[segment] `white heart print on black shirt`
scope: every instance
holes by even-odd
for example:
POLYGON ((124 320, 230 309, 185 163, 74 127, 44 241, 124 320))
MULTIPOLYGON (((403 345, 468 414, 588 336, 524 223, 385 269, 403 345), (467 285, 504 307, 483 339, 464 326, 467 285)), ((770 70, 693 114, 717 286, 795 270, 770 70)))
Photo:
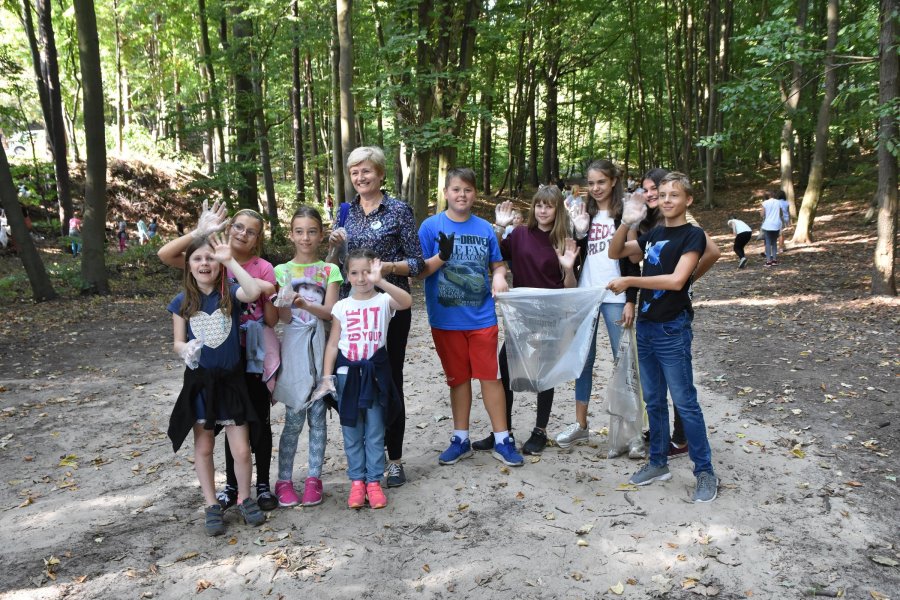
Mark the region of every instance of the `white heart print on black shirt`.
POLYGON ((190 317, 190 325, 195 338, 203 340, 204 345, 211 348, 218 348, 228 337, 231 331, 232 325, 232 320, 224 315, 221 309, 218 309, 211 314, 201 311, 199 311, 190 317))

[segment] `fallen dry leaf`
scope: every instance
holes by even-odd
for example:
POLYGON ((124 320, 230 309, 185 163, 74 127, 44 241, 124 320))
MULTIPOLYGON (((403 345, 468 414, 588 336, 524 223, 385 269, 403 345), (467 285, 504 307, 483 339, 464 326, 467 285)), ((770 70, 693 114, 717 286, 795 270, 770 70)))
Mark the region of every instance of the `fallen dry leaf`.
POLYGON ((587 524, 583 525, 576 529, 575 532, 578 535, 585 535, 591 532, 593 526, 592 522, 587 524))
POLYGON ((196 589, 196 593, 199 593, 211 587, 215 587, 213 583, 204 579, 202 579, 197 582, 196 589))
POLYGON ((423 571, 427 572, 425 573, 430 573, 430 565, 428 564, 424 564, 422 567, 423 571))
POLYGON ((846 482, 845 481, 845 485, 852 487, 863 487, 864 484, 858 481, 851 480, 846 482))
POLYGON ((525 496, 523 492, 522 491, 518 491, 515 497, 517 500, 521 500, 525 498, 525 496))
POLYGON ((609 591, 617 595, 622 595, 624 592, 624 584, 620 581, 613 586, 609 586, 609 591))

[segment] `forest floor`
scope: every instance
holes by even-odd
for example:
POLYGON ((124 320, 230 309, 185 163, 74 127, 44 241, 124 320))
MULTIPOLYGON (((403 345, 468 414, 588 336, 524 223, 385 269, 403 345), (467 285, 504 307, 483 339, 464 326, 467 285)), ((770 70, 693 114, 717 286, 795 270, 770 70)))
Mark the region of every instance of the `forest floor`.
MULTIPOLYGON (((171 321, 163 308, 178 287, 176 275, 154 267, 155 276, 116 273, 114 296, 43 303, 7 302, 0 310, 0 565, 0 599, 174 598, 291 598, 308 591, 318 598, 673 598, 796 598, 818 596, 869 599, 900 598, 900 489, 900 406, 900 302, 867 296, 874 227, 862 223, 863 202, 829 194, 816 219, 816 244, 787 251, 777 268, 763 268, 760 242, 750 243, 750 266, 738 271, 724 223, 732 213, 757 227, 756 206, 741 189, 724 200, 729 209, 694 211, 723 250, 723 258, 695 288, 694 369, 721 487, 717 501, 703 506, 689 502, 694 483, 689 458, 672 460, 673 480, 637 489, 626 483, 640 463, 626 458, 606 459, 604 386, 612 364, 605 339, 598 343, 592 416, 593 442, 566 454, 552 447, 520 468, 505 468, 484 452, 448 468, 436 464, 450 434, 448 395, 431 340, 418 287, 407 361, 406 487, 388 490, 387 509, 350 511, 345 504, 349 486, 337 419, 330 418, 324 477, 326 500, 319 507, 274 510, 263 527, 249 528, 229 509, 225 538, 206 538, 190 443, 174 456, 164 430, 184 369, 171 351, 171 321)), ((573 387, 558 389, 550 432, 560 431, 573 417, 573 387)), ((536 399, 521 393, 513 412, 517 433, 524 441, 531 426, 536 399)), ((475 401, 472 436, 479 439, 489 428, 483 408, 475 401)), ((305 477, 306 453, 302 444, 295 463, 295 483, 305 477)), ((273 408, 276 449, 285 411, 273 408)))

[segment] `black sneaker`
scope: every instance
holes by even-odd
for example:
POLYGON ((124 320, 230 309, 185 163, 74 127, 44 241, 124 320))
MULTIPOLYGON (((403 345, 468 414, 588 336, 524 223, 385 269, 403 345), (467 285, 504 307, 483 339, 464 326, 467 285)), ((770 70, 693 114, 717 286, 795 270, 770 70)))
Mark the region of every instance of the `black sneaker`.
POLYGON ((271 511, 278 507, 278 500, 271 491, 268 484, 257 484, 257 503, 260 509, 264 511, 271 511))
POLYGON ((263 524, 266 520, 266 516, 260 509, 256 501, 252 498, 248 497, 238 507, 243 518, 246 524, 252 526, 258 526, 263 524))
MULTIPOLYGON (((487 437, 481 440, 471 442, 471 448, 476 451, 491 451, 494 449, 495 441, 493 433, 489 433, 487 437)), ((510 430, 509 436, 514 442, 515 440, 513 433, 510 430)))
POLYGON ((216 536, 224 534, 225 528, 223 515, 224 509, 219 505, 212 505, 205 508, 205 528, 207 536, 216 536))
POLYGON ((399 487, 404 485, 407 481, 402 463, 398 463, 388 462, 386 474, 387 475, 386 482, 386 486, 389 488, 399 487))
POLYGON ((478 451, 489 451, 493 450, 495 441, 494 438, 493 433, 489 433, 488 436, 481 440, 475 441, 471 443, 471 449, 478 451))
POLYGON ((529 439, 524 444, 522 447, 522 453, 528 455, 540 455, 547 444, 548 440, 546 433, 537 428, 534 428, 529 439))
POLYGON ((228 484, 224 489, 217 494, 217 499, 223 510, 231 507, 237 504, 237 490, 228 484))

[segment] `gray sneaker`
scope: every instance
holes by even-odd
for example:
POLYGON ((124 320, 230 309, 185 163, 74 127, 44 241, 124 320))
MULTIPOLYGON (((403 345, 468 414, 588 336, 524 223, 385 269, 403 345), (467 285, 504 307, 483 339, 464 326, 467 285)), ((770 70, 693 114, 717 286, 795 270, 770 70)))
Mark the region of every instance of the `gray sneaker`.
POLYGON ((648 462, 636 473, 629 478, 629 483, 636 485, 647 485, 655 481, 665 481, 671 479, 671 474, 667 466, 655 466, 648 462))
POLYGON ((716 499, 719 480, 712 472, 702 472, 697 475, 697 481, 694 496, 694 503, 706 503, 711 502, 716 499))
POLYGON ((573 445, 587 443, 589 440, 589 426, 586 428, 582 428, 579 423, 575 422, 568 426, 564 431, 557 435, 555 439, 558 446, 562 449, 566 449, 572 447, 573 445))

